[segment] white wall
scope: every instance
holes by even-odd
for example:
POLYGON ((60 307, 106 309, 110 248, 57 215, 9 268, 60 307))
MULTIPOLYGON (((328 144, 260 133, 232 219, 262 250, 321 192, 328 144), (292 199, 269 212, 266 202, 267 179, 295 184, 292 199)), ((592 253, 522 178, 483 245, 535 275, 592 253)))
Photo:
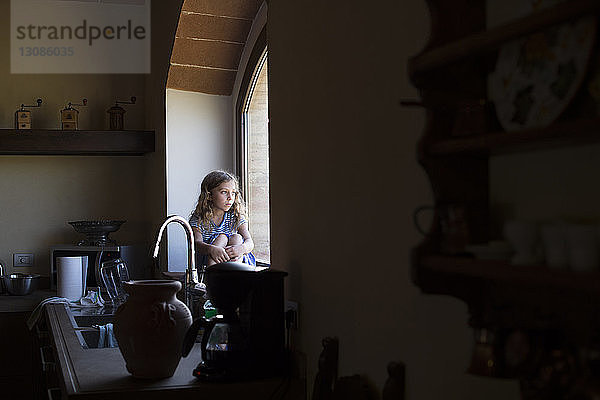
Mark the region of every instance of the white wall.
MULTIPOLYGON (((19 268, 19 272, 33 272, 49 276, 49 246, 62 243, 75 243, 82 238, 67 222, 72 220, 106 218, 127 219, 120 231, 110 235, 120 243, 143 243, 146 229, 144 185, 145 169, 145 157, 103 157, 53 156, 0 156, 0 257, 12 270, 12 254, 18 252, 34 252, 35 262, 33 268, 19 268)), ((60 127, 59 112, 70 101, 78 104, 84 96, 88 101, 88 107, 79 107, 80 129, 107 129, 107 109, 113 105, 116 99, 128 99, 133 95, 137 96, 138 104, 126 107, 125 124, 126 129, 146 129, 145 111, 146 101, 145 76, 140 74, 10 74, 10 0, 0 0, 0 87, 2 91, 0 98, 0 128, 14 128, 14 113, 22 103, 33 104, 38 97, 43 99, 42 107, 32 109, 34 129, 56 129, 60 127)))
POLYGON ((4 260, 10 268, 12 264, 12 254, 20 252, 34 253, 35 257, 34 268, 19 268, 17 272, 33 272, 49 276, 49 247, 58 244, 76 244, 83 236, 76 233, 67 221, 94 219, 123 219, 128 221, 118 231, 110 236, 121 244, 140 243, 144 226, 143 203, 141 180, 143 176, 143 158, 114 157, 10 156, 0 156, 0 259, 4 260))
POLYGON ((410 250, 422 240, 412 225, 411 214, 418 205, 431 204, 432 196, 428 180, 416 159, 416 144, 424 130, 424 112, 411 108, 400 108, 399 99, 418 97, 418 93, 408 80, 407 61, 425 47, 431 20, 424 0, 385 1, 370 3, 359 0, 298 1, 270 0, 269 5, 268 31, 271 146, 271 181, 272 265, 288 271, 289 295, 300 302, 300 330, 294 337, 307 355, 310 388, 313 382, 323 336, 338 336, 340 341, 340 375, 365 374, 381 389, 387 376, 385 368, 390 360, 401 360, 407 364, 407 399, 519 399, 518 382, 480 378, 465 374, 473 342, 465 303, 446 296, 423 295, 410 279, 410 250))
MULTIPOLYGON (((233 148, 231 113, 232 113, 231 96, 218 96, 168 89, 167 94, 167 151, 167 214, 179 214, 187 219, 196 203, 200 190, 201 181, 207 173, 215 169, 232 170, 233 160, 231 149, 233 148)), ((173 224, 168 229, 168 266, 170 271, 184 271, 187 264, 185 236, 181 227, 173 224)))

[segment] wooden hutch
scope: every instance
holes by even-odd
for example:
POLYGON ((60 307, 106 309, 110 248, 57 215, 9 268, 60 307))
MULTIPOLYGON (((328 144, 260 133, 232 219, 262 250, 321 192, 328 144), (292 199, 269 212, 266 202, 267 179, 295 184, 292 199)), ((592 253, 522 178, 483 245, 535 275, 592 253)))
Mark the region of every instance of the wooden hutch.
MULTIPOLYGON (((421 99, 417 104, 427 108, 426 129, 418 144, 418 158, 429 177, 436 206, 458 204, 463 205, 471 243, 486 243, 490 238, 491 211, 490 204, 489 159, 495 155, 511 152, 527 152, 541 148, 600 142, 600 116, 578 114, 576 98, 555 122, 546 127, 507 132, 500 127, 487 93, 487 77, 494 69, 499 49, 507 42, 583 16, 600 14, 600 0, 574 0, 563 2, 494 28, 486 28, 485 0, 427 0, 431 15, 431 37, 425 49, 409 61, 409 77, 420 91, 421 99), (478 113, 466 116, 474 121, 464 121, 464 104, 485 104, 478 113)), ((597 398, 600 358, 600 271, 587 273, 550 269, 543 265, 514 267, 507 261, 480 260, 466 254, 449 254, 443 251, 441 217, 438 211, 434 216, 430 234, 412 253, 412 279, 424 293, 449 295, 467 302, 471 325, 476 331, 489 333, 482 344, 493 349, 488 354, 487 367, 473 372, 493 377, 520 379, 524 399, 574 398, 597 398)), ((593 52, 597 55, 599 46, 596 42, 593 52)))

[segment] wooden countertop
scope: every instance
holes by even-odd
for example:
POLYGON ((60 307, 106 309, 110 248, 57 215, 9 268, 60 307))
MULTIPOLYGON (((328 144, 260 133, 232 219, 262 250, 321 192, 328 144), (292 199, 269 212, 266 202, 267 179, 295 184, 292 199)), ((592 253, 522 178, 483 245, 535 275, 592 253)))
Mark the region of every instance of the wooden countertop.
MULTIPOLYGON (((235 383, 203 383, 192 376, 192 371, 201 360, 199 344, 196 344, 189 356, 181 359, 173 377, 157 380, 146 380, 133 378, 126 369, 125 362, 118 348, 84 349, 81 345, 70 322, 69 313, 64 304, 48 304, 46 308, 50 330, 57 353, 57 363, 60 371, 63 399, 136 399, 142 397, 146 400, 172 398, 179 400, 215 397, 221 399, 271 399, 274 393, 280 392, 286 383, 283 378, 276 378, 235 383)), ((292 379, 290 383, 290 389, 284 399, 304 399, 304 380, 292 379)))

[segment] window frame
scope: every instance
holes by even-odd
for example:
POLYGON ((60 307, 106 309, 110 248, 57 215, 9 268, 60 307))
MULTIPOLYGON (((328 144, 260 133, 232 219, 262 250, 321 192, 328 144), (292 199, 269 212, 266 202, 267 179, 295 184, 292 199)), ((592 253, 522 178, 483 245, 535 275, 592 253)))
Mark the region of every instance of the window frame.
MULTIPOLYGON (((239 177, 241 189, 244 195, 244 199, 248 202, 249 190, 247 178, 248 170, 247 164, 248 154, 248 139, 246 133, 245 109, 249 96, 258 76, 258 72, 264 63, 268 63, 267 34, 265 25, 258 36, 255 42, 247 63, 241 83, 236 103, 235 113, 237 122, 235 136, 236 152, 235 156, 236 162, 236 175, 239 177)), ((264 266, 269 266, 271 265, 257 260, 257 265, 264 266)), ((270 130, 268 133, 270 143, 270 130)))

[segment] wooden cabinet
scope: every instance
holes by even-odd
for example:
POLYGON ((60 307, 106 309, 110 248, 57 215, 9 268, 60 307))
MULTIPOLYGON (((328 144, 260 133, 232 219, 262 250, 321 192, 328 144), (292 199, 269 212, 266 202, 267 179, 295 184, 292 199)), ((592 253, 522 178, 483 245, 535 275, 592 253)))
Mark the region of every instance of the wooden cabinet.
MULTIPOLYGON (((427 0, 432 20, 431 38, 425 49, 410 60, 408 67, 411 80, 420 91, 421 99, 417 104, 427 108, 427 124, 417 148, 419 161, 429 177, 436 205, 459 204, 464 207, 471 243, 486 243, 491 237, 489 162, 495 155, 513 152, 527 153, 532 150, 600 142, 600 120, 598 116, 579 113, 577 100, 550 126, 505 132, 495 118, 495 112, 489 105, 487 90, 488 75, 494 68, 499 48, 508 41, 586 15, 597 15, 600 11, 600 3, 596 0, 577 0, 567 1, 500 26, 486 30, 485 0, 427 0), (467 115, 473 121, 464 121, 463 105, 485 103, 475 114, 467 115)), ((543 265, 522 267, 511 266, 508 262, 478 260, 465 254, 448 254, 443 252, 441 218, 439 211, 434 217, 430 233, 412 252, 412 280, 426 293, 450 295, 465 301, 469 308, 471 327, 493 331, 494 359, 488 361, 498 367, 489 370, 491 376, 521 378, 524 398, 550 398, 543 393, 554 385, 559 385, 554 392, 557 396, 566 396, 585 389, 587 379, 600 379, 592 371, 589 350, 600 350, 600 313, 596 310, 600 295, 600 272, 582 273, 552 270, 543 265), (521 350, 515 362, 513 343, 515 331, 520 333, 525 350, 521 350), (543 368, 555 372, 545 381, 538 374, 543 368), (557 369, 561 362, 565 369, 557 369)))
POLYGON ((44 312, 32 330, 33 348, 33 392, 35 400, 50 400, 62 398, 62 390, 60 386, 59 371, 57 363, 57 350, 53 342, 46 313, 44 312))
POLYGON ((11 399, 33 399, 32 385, 33 385, 32 368, 34 357, 31 335, 25 323, 29 313, 14 312, 12 313, 0 313, 0 342, 2 345, 2 353, 0 357, 0 391, 2 398, 11 399))

